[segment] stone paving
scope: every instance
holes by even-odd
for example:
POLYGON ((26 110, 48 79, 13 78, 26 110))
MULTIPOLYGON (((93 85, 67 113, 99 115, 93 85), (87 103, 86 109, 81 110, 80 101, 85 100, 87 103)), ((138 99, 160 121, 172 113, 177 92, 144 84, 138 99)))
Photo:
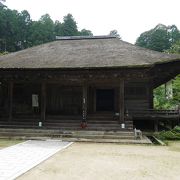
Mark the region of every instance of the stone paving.
POLYGON ((13 180, 27 171, 40 163, 56 153, 57 152, 67 147, 73 143, 51 140, 41 141, 31 140, 30 140, 25 142, 0 150, 0 180, 13 180))

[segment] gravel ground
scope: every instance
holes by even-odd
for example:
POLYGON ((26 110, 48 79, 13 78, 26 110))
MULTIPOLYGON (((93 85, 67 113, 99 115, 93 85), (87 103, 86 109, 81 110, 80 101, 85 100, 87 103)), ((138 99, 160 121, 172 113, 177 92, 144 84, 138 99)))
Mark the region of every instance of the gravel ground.
POLYGON ((41 179, 46 180, 82 180, 139 180, 143 179, 150 180, 180 180, 180 142, 171 142, 168 146, 126 145, 114 144, 92 143, 75 143, 66 149, 56 154, 52 157, 20 177, 19 176, 18 180, 37 180, 41 179))

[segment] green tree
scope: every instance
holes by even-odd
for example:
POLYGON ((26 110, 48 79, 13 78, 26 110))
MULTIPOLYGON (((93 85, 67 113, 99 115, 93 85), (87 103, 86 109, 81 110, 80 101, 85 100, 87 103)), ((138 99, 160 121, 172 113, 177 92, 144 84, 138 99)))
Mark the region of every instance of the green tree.
POLYGON ((19 15, 17 11, 16 10, 12 10, 5 8, 1 8, 0 13, 0 31, 1 47, 1 51, 14 51, 18 50, 19 32, 18 15, 19 15))
POLYGON ((117 30, 111 30, 109 34, 110 36, 114 36, 120 38, 121 40, 121 38, 117 30))
POLYGON ((46 14, 42 16, 41 17, 39 21, 33 21, 30 29, 30 38, 31 46, 37 45, 48 42, 53 41, 55 38, 54 28, 54 24, 52 20, 48 14, 46 14))
POLYGON ((0 51, 15 51, 28 47, 28 43, 29 29, 31 25, 31 21, 29 13, 26 11, 22 11, 20 14, 18 11, 9 9, 4 7, 0 7, 1 8, 0 13, 0 51))
POLYGON ((57 20, 55 22, 55 26, 54 24, 55 28, 54 26, 55 35, 58 36, 63 36, 63 27, 62 23, 57 20))
POLYGON ((180 105, 180 75, 179 75, 173 80, 172 81, 172 86, 173 94, 173 98, 168 99, 166 96, 165 91, 165 86, 164 84, 160 86, 154 90, 154 107, 157 109, 173 109, 180 105))
MULTIPOLYGON (((180 54, 180 40, 178 41, 172 45, 170 49, 165 52, 172 53, 180 54)), ((179 39, 180 39, 180 38, 179 37, 179 39)))
POLYGON ((32 24, 32 21, 29 13, 27 13, 29 12, 25 10, 23 11, 20 13, 19 12, 18 19, 18 24, 19 30, 18 28, 19 42, 18 40, 19 49, 23 49, 29 47, 30 45, 29 32, 30 34, 30 28, 32 24))
POLYGON ((165 50, 169 49, 172 45, 174 43, 179 40, 180 36, 180 32, 175 25, 170 26, 166 26, 161 24, 158 24, 155 28, 145 32, 140 35, 140 37, 138 37, 136 41, 136 45, 146 48, 162 52, 165 50))
POLYGON ((62 23, 62 27, 63 35, 66 36, 73 36, 78 35, 77 23, 76 22, 71 14, 66 14, 68 15, 64 16, 63 20, 64 22, 62 23))
POLYGON ((21 12, 19 12, 15 10, 8 9, 8 8, 4 6, 0 6, 0 52, 7 52, 5 51, 11 52, 16 51, 36 45, 37 45, 55 40, 55 35, 60 36, 88 35, 92 35, 92 32, 89 30, 83 29, 80 31, 78 31, 77 24, 72 15, 70 13, 66 16, 64 16, 63 22, 55 21, 55 24, 49 15, 47 14, 43 15, 38 21, 32 21, 29 13, 25 10, 21 12))
POLYGON ((82 29, 79 33, 80 36, 93 36, 93 34, 90 30, 82 29))

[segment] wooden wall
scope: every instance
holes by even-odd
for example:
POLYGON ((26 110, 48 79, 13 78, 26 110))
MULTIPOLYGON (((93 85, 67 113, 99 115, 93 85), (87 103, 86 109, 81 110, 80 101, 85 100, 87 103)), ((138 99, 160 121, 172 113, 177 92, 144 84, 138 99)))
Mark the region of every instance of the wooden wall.
POLYGON ((1 112, 0 116, 6 116, 8 113, 8 87, 6 83, 1 82, 0 85, 0 112, 1 112))
POLYGON ((15 83, 13 89, 13 114, 39 114, 40 110, 41 94, 41 86, 40 84, 32 83, 15 83), (38 100, 39 106, 35 108, 32 107, 32 96, 33 94, 38 95, 38 100))
POLYGON ((151 100, 150 99, 150 95, 149 88, 150 84, 147 82, 129 82, 125 84, 125 108, 129 110, 132 109, 149 109, 150 107, 151 100))
POLYGON ((49 84, 51 85, 47 85, 47 99, 46 110, 48 114, 57 115, 77 115, 82 114, 82 87, 74 86, 61 86, 54 84, 49 84))
MULTIPOLYGON (((82 115, 82 106, 83 84, 78 83, 74 82, 74 84, 69 84, 63 85, 62 80, 60 85, 58 82, 54 83, 46 83, 46 115, 82 115)), ((41 98, 42 92, 41 88, 42 84, 41 82, 37 83, 14 83, 13 88, 13 114, 40 114, 41 110, 41 98), (39 98, 39 107, 34 109, 32 106, 32 94, 37 94, 39 98)), ((142 80, 142 81, 125 80, 124 95, 124 107, 125 111, 133 109, 147 109, 152 108, 152 97, 153 99, 152 91, 152 87, 148 80, 146 81, 142 80)), ((96 81, 90 84, 87 83, 87 110, 88 114, 96 113, 96 89, 114 89, 114 112, 120 113, 120 90, 119 81, 113 82, 113 85, 108 80, 103 83, 99 83, 96 81)), ((8 113, 8 84, 4 83, 6 84, 1 84, 0 89, 0 97, 1 95, 0 104, 0 108, 4 107, 8 113)))

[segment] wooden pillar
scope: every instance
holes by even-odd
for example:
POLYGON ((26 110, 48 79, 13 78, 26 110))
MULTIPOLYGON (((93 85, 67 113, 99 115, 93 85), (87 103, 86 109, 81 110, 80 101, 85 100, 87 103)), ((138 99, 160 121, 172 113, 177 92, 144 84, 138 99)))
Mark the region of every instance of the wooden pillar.
POLYGON ((13 84, 14 86, 13 82, 9 82, 8 91, 8 104, 9 112, 8 110, 9 121, 12 121, 13 105, 13 84))
POLYGON ((157 132, 158 132, 158 119, 155 119, 154 122, 154 131, 157 132))
POLYGON ((83 121, 86 121, 87 119, 87 93, 88 87, 87 89, 87 84, 84 84, 83 87, 83 95, 82 108, 82 115, 83 121))
POLYGON ((46 85, 44 81, 41 86, 41 122, 45 121, 46 117, 46 85))
POLYGON ((120 123, 124 123, 124 113, 125 109, 124 104, 124 79, 121 79, 120 82, 119 86, 120 84, 119 89, 119 121, 120 123))

